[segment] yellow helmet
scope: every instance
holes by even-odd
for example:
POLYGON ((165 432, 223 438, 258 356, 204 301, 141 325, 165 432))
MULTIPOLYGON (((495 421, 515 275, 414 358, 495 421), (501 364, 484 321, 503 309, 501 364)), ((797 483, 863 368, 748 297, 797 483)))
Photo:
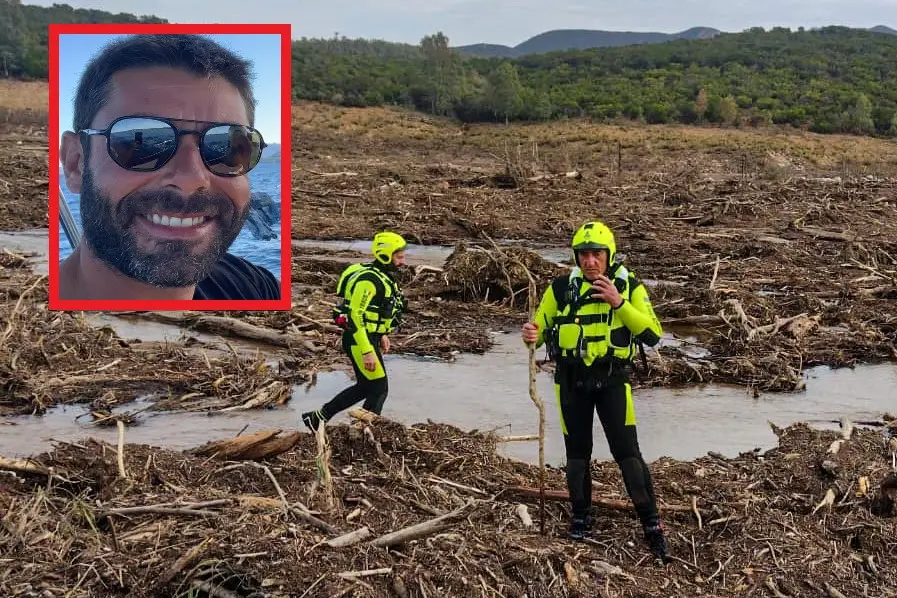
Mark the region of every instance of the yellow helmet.
POLYGON ((584 224, 579 228, 573 236, 571 244, 576 265, 579 266, 579 262, 578 251, 588 249, 605 249, 608 253, 608 266, 612 263, 616 253, 616 246, 614 236, 612 232, 606 225, 599 221, 592 221, 584 224))
POLYGON ((404 249, 407 244, 404 238, 396 233, 387 231, 378 233, 374 236, 372 246, 372 254, 376 260, 385 265, 391 264, 394 253, 404 249))

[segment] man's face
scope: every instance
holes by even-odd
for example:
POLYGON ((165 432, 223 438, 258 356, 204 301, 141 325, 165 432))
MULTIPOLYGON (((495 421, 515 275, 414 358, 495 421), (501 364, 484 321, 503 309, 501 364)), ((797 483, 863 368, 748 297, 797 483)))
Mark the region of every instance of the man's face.
POLYGON ((397 251, 393 254, 392 261, 393 265, 397 267, 402 267, 405 263, 405 258, 406 258, 404 249, 399 251, 397 251))
POLYGON ((590 249, 585 249, 578 252, 580 266, 586 279, 593 281, 605 273, 607 269, 607 265, 608 255, 606 250, 590 249))
MULTIPOLYGON (((128 276, 159 287, 183 287, 195 284, 207 276, 238 235, 248 214, 250 194, 247 176, 221 177, 210 172, 201 160, 198 135, 180 135, 177 153, 161 169, 151 172, 131 172, 116 164, 107 153, 105 137, 91 135, 89 163, 82 165, 80 177, 69 175, 69 187, 80 186, 81 214, 85 238, 96 255, 109 266, 128 276), (180 227, 188 217, 192 225, 180 227)), ((204 121, 249 124, 244 102, 237 88, 222 78, 202 79, 181 70, 154 67, 121 71, 114 76, 108 102, 95 117, 92 128, 103 129, 119 116, 134 115, 169 117, 179 129, 202 130, 204 121)))

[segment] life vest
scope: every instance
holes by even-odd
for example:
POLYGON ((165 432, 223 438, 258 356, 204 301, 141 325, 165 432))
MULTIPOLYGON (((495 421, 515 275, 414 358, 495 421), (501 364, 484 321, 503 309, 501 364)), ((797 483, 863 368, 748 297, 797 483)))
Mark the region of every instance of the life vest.
MULTIPOLYGON (((549 357, 560 365, 581 362, 588 366, 597 363, 616 361, 631 362, 636 355, 636 341, 630 331, 607 302, 589 297, 593 292, 591 285, 583 276, 581 269, 577 267, 565 278, 554 279, 551 289, 559 306, 551 327, 545 331, 546 345, 549 357)), ((633 290, 641 284, 621 263, 614 263, 608 274, 623 299, 629 301, 633 290)))
POLYGON ((342 272, 337 282, 336 291, 339 301, 332 311, 333 322, 342 329, 349 330, 354 326, 350 314, 350 302, 355 285, 362 279, 372 281, 375 287, 375 294, 362 316, 366 332, 374 334, 388 334, 398 328, 402 314, 405 308, 405 302, 395 281, 372 263, 357 263, 349 266, 342 272))

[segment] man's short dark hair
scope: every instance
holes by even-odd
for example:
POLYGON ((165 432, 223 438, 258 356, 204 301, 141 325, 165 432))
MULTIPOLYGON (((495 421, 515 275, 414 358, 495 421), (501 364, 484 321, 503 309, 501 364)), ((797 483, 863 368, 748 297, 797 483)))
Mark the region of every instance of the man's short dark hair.
POLYGON ((137 34, 110 43, 89 63, 80 80, 75 97, 73 121, 74 131, 91 128, 92 121, 108 100, 112 77, 116 72, 131 68, 167 67, 186 71, 200 77, 222 77, 238 89, 245 103, 250 126, 254 126, 254 119, 256 102, 251 87, 251 81, 254 75, 250 62, 238 56, 211 39, 193 34, 137 34))

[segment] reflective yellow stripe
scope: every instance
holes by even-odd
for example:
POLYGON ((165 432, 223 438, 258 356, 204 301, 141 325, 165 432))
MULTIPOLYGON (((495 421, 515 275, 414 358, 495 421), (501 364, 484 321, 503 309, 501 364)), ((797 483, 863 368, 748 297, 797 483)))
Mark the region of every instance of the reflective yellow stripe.
POLYGON ((357 344, 353 344, 350 348, 352 359, 358 367, 364 377, 368 380, 375 380, 380 379, 386 376, 382 361, 378 358, 376 361, 376 366, 374 371, 369 371, 364 368, 364 360, 361 348, 357 344))
POLYGON ((628 382, 625 383, 626 397, 626 405, 625 426, 636 426, 636 417, 631 386, 628 382))
POLYGON ((560 384, 554 384, 555 395, 561 427, 563 435, 567 435, 568 433, 563 413, 561 406, 560 391, 560 384))

